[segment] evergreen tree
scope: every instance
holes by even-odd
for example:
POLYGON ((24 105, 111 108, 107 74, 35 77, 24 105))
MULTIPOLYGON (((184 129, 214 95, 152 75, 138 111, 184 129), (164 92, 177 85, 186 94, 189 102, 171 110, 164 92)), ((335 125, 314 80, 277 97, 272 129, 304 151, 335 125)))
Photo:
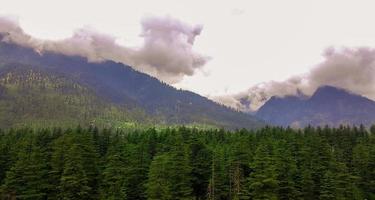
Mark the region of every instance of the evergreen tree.
POLYGON ((126 185, 127 199, 136 200, 141 200, 147 198, 146 193, 146 189, 145 184, 146 186, 148 172, 150 165, 150 158, 147 152, 146 143, 136 144, 131 144, 127 143, 124 148, 124 152, 123 153, 125 157, 126 163, 129 163, 126 167, 126 172, 125 179, 126 185))
POLYGON ((74 144, 69 149, 65 159, 64 167, 60 182, 60 195, 61 199, 68 200, 83 199, 81 200, 91 199, 91 192, 92 188, 89 187, 89 183, 88 178, 84 169, 82 153, 82 148, 81 150, 78 144, 74 144))
POLYGON ((67 132, 63 135, 61 135, 54 140, 51 144, 51 152, 52 150, 50 162, 51 168, 49 175, 50 173, 50 182, 52 186, 49 196, 50 199, 58 199, 60 190, 59 191, 61 178, 64 170, 65 160, 68 155, 68 151, 72 143, 71 135, 67 132))
POLYGON ((147 190, 148 198, 151 199, 191 199, 192 197, 192 191, 191 180, 190 176, 191 170, 185 155, 181 152, 177 152, 175 153, 165 153, 161 155, 156 156, 152 162, 150 167, 149 178, 147 185, 147 190))
POLYGON ((35 146, 32 139, 28 139, 28 141, 26 141, 21 145, 25 147, 20 151, 18 155, 18 159, 8 172, 7 172, 3 187, 3 189, 5 192, 5 196, 12 197, 12 196, 18 199, 45 199, 49 188, 48 177, 48 170, 45 165, 46 161, 45 157, 42 153, 39 147, 35 146))
POLYGON ((121 155, 115 154, 113 154, 108 156, 106 165, 104 170, 102 174, 103 177, 100 189, 100 198, 104 200, 124 200, 126 199, 126 195, 125 172, 125 168, 124 170, 125 163, 121 155))
POLYGON ((322 182, 319 199, 322 200, 335 200, 336 198, 336 187, 335 183, 334 174, 329 170, 327 171, 326 171, 322 179, 322 182))
POLYGON ((293 158, 288 146, 285 141, 281 141, 277 146, 275 158, 276 176, 278 177, 276 177, 278 184, 278 197, 280 200, 297 199, 298 193, 296 188, 295 187, 296 170, 297 170, 296 164, 294 159, 293 158))
POLYGON ((172 184, 172 190, 173 198, 176 199, 191 199, 192 197, 192 193, 191 172, 191 168, 190 163, 188 157, 189 156, 184 153, 186 152, 178 151, 177 152, 172 154, 172 158, 173 160, 171 164, 171 174, 170 181, 172 184))
POLYGON ((248 181, 248 185, 251 196, 251 199, 258 200, 263 200, 268 199, 270 200, 277 199, 277 192, 279 189, 278 182, 276 178, 276 172, 274 164, 274 160, 271 154, 268 146, 262 143, 257 149, 255 153, 254 160, 251 165, 252 172, 248 181))
POLYGON ((99 185, 98 181, 99 175, 98 161, 99 155, 96 148, 95 147, 95 142, 92 134, 87 130, 82 129, 81 127, 77 127, 74 133, 73 140, 74 144, 78 145, 81 152, 81 153, 83 168, 87 177, 88 185, 92 190, 91 194, 90 194, 92 198, 96 198, 98 195, 99 185))
POLYGON ((155 199, 281 199, 352 199, 356 200, 375 199, 375 138, 373 134, 366 131, 364 127, 342 126, 338 128, 320 128, 308 127, 302 130, 278 127, 267 127, 254 131, 201 130, 194 128, 171 128, 130 129, 113 131, 109 129, 103 130, 92 128, 60 129, 62 128, 35 130, 28 128, 9 129, 0 133, 0 199, 132 199, 136 200, 155 199))
POLYGON ((155 156, 153 161, 152 162, 150 167, 149 176, 147 184, 147 191, 148 199, 153 200, 171 200, 173 199, 172 188, 171 182, 169 181, 170 177, 170 170, 171 160, 170 155, 166 154, 161 154, 163 155, 159 155, 155 156))
POLYGON ((191 173, 192 184, 193 192, 195 199, 206 199, 207 190, 209 181, 210 174, 211 170, 210 171, 211 162, 210 162, 212 158, 211 153, 204 145, 202 142, 198 141, 197 137, 192 136, 195 138, 191 140, 190 145, 191 158, 190 159, 190 165, 192 166, 191 173))
POLYGON ((369 182, 370 182, 369 166, 370 158, 370 150, 368 146, 364 144, 366 142, 362 141, 361 142, 357 144, 354 148, 353 153, 353 176, 355 176, 355 181, 356 185, 360 188, 358 192, 359 193, 358 195, 363 197, 367 196, 366 198, 370 198, 369 197, 365 194, 369 192, 370 188, 369 182))
POLYGON ((369 178, 368 176, 369 181, 368 186, 369 184, 369 192, 368 190, 369 195, 369 199, 375 199, 375 137, 374 135, 370 135, 372 136, 370 145, 369 160, 368 168, 369 174, 368 172, 369 178))
POLYGON ((11 166, 12 158, 11 152, 12 150, 9 137, 6 137, 4 133, 0 130, 0 185, 2 184, 4 179, 5 179, 6 172, 8 171, 11 166))
POLYGON ((230 178, 229 171, 229 165, 227 151, 225 148, 221 147, 216 147, 216 148, 213 152, 211 167, 211 175, 208 187, 208 198, 213 200, 220 199, 225 199, 229 198, 230 185, 229 176, 230 178))
POLYGON ((310 200, 314 200, 314 182, 312 178, 312 174, 309 168, 303 168, 301 173, 301 177, 302 179, 300 182, 301 186, 300 184, 301 191, 300 189, 300 197, 303 199, 310 200))

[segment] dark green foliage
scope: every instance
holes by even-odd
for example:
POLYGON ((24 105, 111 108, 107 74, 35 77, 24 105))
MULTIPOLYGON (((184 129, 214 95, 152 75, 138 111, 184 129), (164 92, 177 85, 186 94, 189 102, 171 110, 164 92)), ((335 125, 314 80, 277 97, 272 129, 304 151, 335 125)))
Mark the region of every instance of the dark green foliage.
POLYGON ((36 144, 36 137, 35 139, 30 131, 30 135, 26 136, 23 140, 19 141, 18 146, 19 147, 17 155, 17 159, 11 168, 7 171, 3 186, 3 190, 6 196, 14 196, 20 199, 44 199, 47 195, 48 190, 50 186, 48 182, 48 164, 46 166, 47 158, 41 147, 36 144))
POLYGON ((61 199, 90 199, 90 193, 92 192, 92 188, 89 185, 89 179, 84 168, 83 158, 82 154, 82 150, 80 146, 75 144, 69 148, 66 155, 64 167, 62 175, 60 179, 60 187, 59 185, 61 199))
POLYGON ((177 199, 192 199, 192 191, 191 172, 191 168, 189 160, 189 156, 184 147, 182 143, 177 143, 177 146, 173 147, 172 152, 165 153, 155 156, 153 161, 150 166, 149 177, 147 184, 147 191, 148 199, 177 199))
POLYGON ((103 171, 102 176, 102 181, 100 189, 100 199, 117 200, 126 199, 125 171, 124 167, 126 164, 123 157, 116 153, 114 153, 109 155, 106 161, 105 168, 103 171))
POLYGON ((167 170, 170 168, 167 168, 171 165, 170 160, 170 159, 167 154, 163 155, 156 156, 154 160, 151 165, 151 169, 149 173, 149 180, 147 184, 147 192, 149 199, 172 199, 172 194, 171 188, 172 186, 168 176, 169 174, 167 170))
POLYGON ((337 128, 316 128, 308 127, 302 130, 266 127, 257 131, 240 130, 231 132, 223 130, 203 130, 183 127, 177 128, 137 130, 124 130, 98 129, 94 127, 69 129, 11 129, 0 132, 0 199, 108 199, 112 200, 129 199, 139 200, 152 199, 197 199, 233 200, 242 199, 299 199, 350 200, 375 199, 375 137, 363 127, 341 127, 337 128))
POLYGON ((250 166, 251 166, 252 172, 249 177, 248 184, 249 189, 252 199, 257 200, 268 199, 272 200, 273 199, 277 199, 277 191, 279 187, 279 183, 277 179, 276 168, 276 161, 273 157, 269 146, 265 144, 261 144, 257 149, 255 153, 254 159, 250 166))
POLYGON ((190 151, 191 180, 193 192, 193 196, 197 199, 206 199, 206 195, 210 176, 211 172, 210 167, 211 167, 212 153, 203 142, 199 141, 198 137, 193 135, 189 145, 190 151))

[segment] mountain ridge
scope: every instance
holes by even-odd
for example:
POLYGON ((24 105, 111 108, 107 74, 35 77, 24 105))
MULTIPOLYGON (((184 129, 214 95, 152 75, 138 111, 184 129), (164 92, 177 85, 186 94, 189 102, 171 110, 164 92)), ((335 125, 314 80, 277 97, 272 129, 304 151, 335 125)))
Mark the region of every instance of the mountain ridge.
POLYGON ((96 97, 100 97, 105 102, 111 105, 131 107, 135 107, 140 109, 153 119, 157 119, 155 123, 166 124, 178 124, 182 125, 191 124, 205 124, 229 128, 256 128, 262 126, 263 122, 253 117, 218 104, 206 98, 192 92, 183 90, 179 90, 150 76, 137 71, 127 65, 111 61, 95 62, 88 62, 85 58, 77 56, 68 56, 51 52, 44 52, 40 54, 32 49, 5 42, 0 42, 0 66, 10 64, 23 66, 26 65, 32 66, 36 69, 48 70, 51 74, 58 74, 70 78, 78 85, 89 88, 96 97))
POLYGON ((307 99, 294 96, 280 97, 273 97, 269 100, 257 111, 256 116, 257 116, 272 124, 284 126, 292 126, 301 127, 309 125, 324 125, 337 126, 341 124, 352 125, 358 125, 362 124, 366 125, 370 125, 375 122, 375 102, 367 98, 344 89, 326 85, 320 87, 307 99))

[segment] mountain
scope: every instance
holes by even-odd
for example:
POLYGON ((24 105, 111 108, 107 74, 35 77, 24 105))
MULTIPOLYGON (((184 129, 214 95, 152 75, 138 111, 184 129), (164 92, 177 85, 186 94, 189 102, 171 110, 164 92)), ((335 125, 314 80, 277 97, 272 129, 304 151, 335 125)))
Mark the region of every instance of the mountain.
POLYGON ((189 125, 194 124, 231 128, 256 128, 262 126, 263 122, 253 117, 218 104, 204 97, 189 91, 180 90, 161 82, 157 79, 135 70, 129 66, 111 61, 96 63, 88 62, 86 58, 75 56, 68 56, 51 52, 37 53, 32 49, 5 42, 0 42, 0 127, 7 127, 25 124, 51 124, 56 125, 77 123, 84 124, 94 123, 99 124, 119 125, 136 123, 155 124, 164 124, 168 125, 179 124, 189 125))
POLYGON ((257 111, 256 116, 272 124, 284 126, 289 126, 302 127, 308 125, 324 125, 337 126, 341 124, 354 125, 361 125, 359 124, 369 125, 375 123, 375 102, 369 99, 346 90, 330 86, 322 86, 316 90, 310 98, 294 96, 278 97, 272 97, 257 111))

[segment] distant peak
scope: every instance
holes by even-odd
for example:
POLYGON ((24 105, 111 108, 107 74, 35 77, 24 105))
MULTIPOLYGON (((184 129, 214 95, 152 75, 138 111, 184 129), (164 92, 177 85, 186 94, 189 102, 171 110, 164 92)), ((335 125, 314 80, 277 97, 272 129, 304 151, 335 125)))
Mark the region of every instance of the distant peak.
POLYGON ((325 85, 318 87, 317 91, 320 90, 330 90, 335 91, 333 90, 338 91, 344 91, 346 90, 342 88, 329 85, 325 85))
POLYGON ((345 96, 352 95, 359 96, 352 93, 352 92, 345 89, 328 85, 324 85, 324 86, 319 87, 314 93, 311 98, 323 97, 325 98, 332 97, 345 96))
POLYGON ((268 103, 281 102, 292 101, 296 101, 294 102, 300 101, 304 99, 304 96, 290 95, 286 95, 288 96, 279 97, 281 96, 272 96, 267 102, 266 100, 266 104, 268 103))
POLYGON ((324 92, 332 92, 347 93, 351 93, 351 92, 343 88, 327 85, 323 85, 325 86, 320 86, 315 92, 315 93, 324 92))

